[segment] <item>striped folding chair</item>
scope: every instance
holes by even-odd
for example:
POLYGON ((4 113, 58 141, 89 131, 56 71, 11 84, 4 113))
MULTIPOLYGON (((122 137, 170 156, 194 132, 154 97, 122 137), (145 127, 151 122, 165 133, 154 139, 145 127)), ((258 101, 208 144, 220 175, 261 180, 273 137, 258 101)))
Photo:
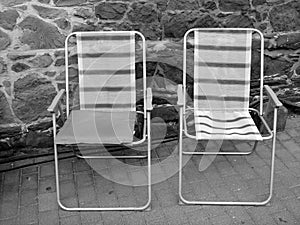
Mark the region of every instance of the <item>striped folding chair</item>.
POLYGON ((179 195, 181 204, 202 204, 225 205, 266 205, 270 200, 272 195, 274 172, 275 143, 276 137, 277 110, 281 105, 271 88, 263 85, 263 55, 264 47, 263 36, 260 31, 253 29, 226 29, 202 28, 204 29, 192 29, 186 32, 184 39, 183 84, 178 86, 178 104, 180 107, 179 162, 179 195), (271 171, 270 178, 269 194, 267 199, 263 201, 197 201, 185 199, 182 194, 182 161, 184 155, 245 155, 250 154, 255 150, 258 141, 272 139, 271 171), (217 151, 219 149, 200 152, 184 151, 182 148, 183 134, 188 137, 197 140, 236 140, 255 141, 252 151, 246 152, 231 152, 217 151), (260 107, 259 111, 249 107, 252 37, 255 32, 260 36, 261 48, 260 107), (187 42, 194 42, 194 94, 193 98, 194 102, 193 108, 187 108, 186 103, 186 92, 187 42), (263 117, 263 87, 264 87, 274 108, 274 119, 273 130, 272 132, 263 117), (193 110, 195 128, 194 133, 188 132, 186 118, 188 110, 193 110), (250 111, 255 112, 261 120, 267 131, 267 134, 262 134, 250 115, 250 111))
POLYGON ((100 31, 98 32, 76 32, 69 35, 66 40, 65 45, 66 73, 66 112, 67 118, 63 126, 57 134, 56 131, 56 119, 58 112, 62 117, 63 113, 61 103, 65 90, 61 90, 54 99, 51 105, 48 109, 53 115, 54 148, 55 158, 55 170, 57 190, 57 198, 59 206, 65 210, 72 211, 94 211, 99 210, 103 211, 122 210, 142 210, 146 209, 150 206, 151 198, 151 181, 150 152, 151 148, 150 137, 150 113, 152 109, 152 94, 150 88, 146 89, 146 67, 145 39, 141 33, 132 31, 122 31, 104 32, 100 31), (57 145, 69 145, 71 144, 92 146, 98 144, 105 145, 122 145, 131 146, 141 144, 147 140, 147 155, 97 155, 85 154, 83 150, 77 156, 86 160, 95 159, 118 159, 147 158, 147 170, 148 174, 147 185, 148 195, 146 204, 142 206, 118 207, 79 207, 71 208, 63 205, 60 199, 60 189, 57 145), (80 109, 70 111, 69 102, 69 64, 68 60, 69 46, 69 40, 72 36, 76 38, 76 44, 78 60, 79 86, 79 95, 80 109), (142 112, 136 110, 136 75, 135 71, 136 51, 136 38, 141 38, 143 45, 143 89, 144 107, 142 112), (133 138, 134 134, 134 127, 137 113, 143 114, 144 120, 143 134, 142 138, 137 140, 133 138))

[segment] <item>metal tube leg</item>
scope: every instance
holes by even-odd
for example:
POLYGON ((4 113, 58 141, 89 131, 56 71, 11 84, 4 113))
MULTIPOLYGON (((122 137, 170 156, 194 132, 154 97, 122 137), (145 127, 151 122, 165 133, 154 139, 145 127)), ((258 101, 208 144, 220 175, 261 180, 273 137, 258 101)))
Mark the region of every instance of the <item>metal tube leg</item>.
POLYGON ((183 132, 182 127, 183 129, 182 112, 182 107, 180 107, 179 110, 179 140, 178 144, 179 152, 179 204, 183 204, 185 200, 184 199, 182 195, 182 146, 183 132))
POLYGON ((69 211, 130 211, 128 210, 135 211, 140 211, 144 210, 148 208, 151 202, 151 149, 150 128, 150 122, 148 122, 149 129, 148 130, 149 139, 148 140, 148 190, 149 194, 148 195, 148 200, 147 202, 144 206, 138 207, 96 207, 87 208, 81 207, 83 208, 76 207, 72 208, 64 206, 61 202, 60 197, 60 189, 59 174, 58 155, 57 148, 57 144, 55 143, 56 131, 56 118, 54 113, 53 116, 53 126, 54 146, 54 152, 55 172, 56 187, 57 195, 57 202, 60 207, 64 210, 69 211))
MULTIPOLYGON (((273 133, 271 159, 270 178, 269 195, 267 199, 263 201, 190 201, 183 198, 182 193, 182 162, 182 144, 181 142, 182 138, 182 134, 181 130, 180 130, 179 147, 179 196, 181 203, 184 203, 188 205, 247 205, 260 206, 265 205, 271 200, 273 192, 274 171, 275 167, 275 158, 276 140, 277 118, 277 110, 275 107, 274 113, 273 130, 274 128, 273 133)), ((256 141, 253 149, 254 151, 257 145, 257 142, 256 141)), ((181 129, 182 124, 180 124, 180 128, 181 129)))

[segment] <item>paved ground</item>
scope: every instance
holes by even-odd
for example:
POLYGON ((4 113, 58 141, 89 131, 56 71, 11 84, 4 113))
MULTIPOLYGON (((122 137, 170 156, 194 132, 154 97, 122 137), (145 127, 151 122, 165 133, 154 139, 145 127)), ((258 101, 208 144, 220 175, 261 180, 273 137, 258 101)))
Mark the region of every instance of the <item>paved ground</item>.
MULTIPOLYGON (((53 163, 42 164, 0 174, 0 225, 16 224, 65 225, 112 224, 141 225, 178 224, 187 225, 252 224, 262 225, 267 224, 300 224, 300 117, 288 119, 286 131, 278 134, 274 190, 274 195, 270 204, 262 207, 225 206, 178 206, 178 174, 170 176, 177 167, 176 142, 170 142, 157 147, 153 155, 153 179, 157 180, 164 177, 164 181, 153 185, 152 194, 152 210, 145 212, 106 212, 102 213, 94 212, 67 212, 57 208, 53 163)), ((183 181, 187 182, 183 186, 184 196, 189 199, 211 199, 220 198, 226 200, 236 199, 245 200, 263 200, 268 194, 268 187, 270 156, 270 143, 258 147, 256 152, 246 157, 242 156, 228 157, 218 156, 206 171, 200 173, 198 169, 199 157, 194 157, 185 165, 183 181)), ((85 161, 74 158, 60 161, 61 182, 62 186, 61 190, 62 202, 68 206, 95 206, 102 205, 113 206, 134 204, 141 204, 146 201, 145 195, 146 191, 145 187, 136 187, 114 184, 93 171, 85 161)), ((141 181, 146 179, 145 170, 138 167, 124 170, 113 163, 103 163, 98 163, 98 169, 104 174, 124 182, 128 181, 134 184, 137 180, 141 181)), ((233 149, 242 150, 250 149, 249 143, 236 143, 226 142, 223 146, 224 151, 233 149)), ((134 165, 144 165, 145 161, 139 160, 126 161, 134 165)), ((193 145, 187 141, 186 146, 193 145)))

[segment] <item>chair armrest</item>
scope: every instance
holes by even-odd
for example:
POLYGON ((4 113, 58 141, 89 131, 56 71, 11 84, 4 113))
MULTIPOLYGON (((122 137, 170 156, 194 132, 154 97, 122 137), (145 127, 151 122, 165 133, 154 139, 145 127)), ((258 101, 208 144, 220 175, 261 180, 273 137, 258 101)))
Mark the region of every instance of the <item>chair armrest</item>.
POLYGON ((48 108, 47 110, 51 113, 56 113, 58 109, 62 98, 65 92, 64 88, 63 90, 62 88, 57 94, 53 100, 51 104, 48 108))
POLYGON ((153 98, 152 94, 152 90, 151 88, 147 88, 146 91, 146 107, 147 111, 151 111, 153 109, 152 102, 152 96, 153 98))
POLYGON ((183 99, 184 101, 183 92, 183 88, 182 84, 179 84, 177 88, 177 94, 178 98, 177 103, 178 106, 183 106, 184 102, 183 99))
POLYGON ((266 91, 269 98, 269 102, 270 100, 271 102, 273 106, 273 107, 278 108, 282 106, 282 104, 279 100, 276 95, 273 91, 268 85, 264 85, 264 87, 266 91))

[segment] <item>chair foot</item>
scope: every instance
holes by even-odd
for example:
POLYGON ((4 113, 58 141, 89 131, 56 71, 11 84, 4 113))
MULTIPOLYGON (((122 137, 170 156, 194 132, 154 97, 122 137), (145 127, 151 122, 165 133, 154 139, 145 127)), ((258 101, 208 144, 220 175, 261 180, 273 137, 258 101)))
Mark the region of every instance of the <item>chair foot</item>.
POLYGON ((185 203, 180 200, 178 202, 179 205, 185 205, 185 203))
POLYGON ((151 211, 152 208, 150 204, 144 211, 149 212, 147 211, 151 211))

